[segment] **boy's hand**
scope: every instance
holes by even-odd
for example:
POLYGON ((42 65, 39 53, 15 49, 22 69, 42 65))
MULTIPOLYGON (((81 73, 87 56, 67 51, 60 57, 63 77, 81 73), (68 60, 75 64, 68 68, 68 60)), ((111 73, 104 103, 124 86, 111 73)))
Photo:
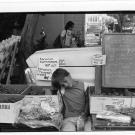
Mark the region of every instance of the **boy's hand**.
POLYGON ((83 121, 85 121, 83 117, 81 116, 79 116, 77 122, 77 131, 84 131, 84 126, 85 122, 83 121))

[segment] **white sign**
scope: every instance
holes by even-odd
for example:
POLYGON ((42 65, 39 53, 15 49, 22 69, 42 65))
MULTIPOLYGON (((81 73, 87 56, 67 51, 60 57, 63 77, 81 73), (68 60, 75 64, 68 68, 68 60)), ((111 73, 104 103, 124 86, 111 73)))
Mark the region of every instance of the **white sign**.
POLYGON ((132 98, 116 97, 105 97, 93 96, 95 97, 90 97, 90 113, 92 114, 96 114, 100 113, 104 111, 110 111, 109 108, 119 109, 122 108, 130 108, 131 106, 132 98))
POLYGON ((106 55, 96 54, 97 55, 93 55, 91 58, 91 65, 105 65, 106 63, 106 55))
POLYGON ((59 59, 56 57, 41 57, 40 59, 39 57, 39 62, 37 75, 36 76, 37 80, 51 80, 52 75, 54 71, 58 68, 59 68, 59 59))

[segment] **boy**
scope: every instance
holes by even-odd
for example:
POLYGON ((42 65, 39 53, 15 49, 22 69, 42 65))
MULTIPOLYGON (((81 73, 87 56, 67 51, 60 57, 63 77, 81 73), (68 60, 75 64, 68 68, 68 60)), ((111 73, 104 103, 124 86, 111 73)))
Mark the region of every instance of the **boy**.
POLYGON ((88 96, 86 96, 86 93, 84 89, 84 84, 81 82, 73 80, 69 72, 64 69, 60 68, 58 68, 53 72, 52 79, 52 85, 54 89, 59 90, 60 94, 61 93, 63 100, 64 107, 63 114, 64 118, 62 126, 62 131, 75 131, 80 130, 91 131, 91 125, 90 121, 87 120, 87 118, 89 111, 88 96))

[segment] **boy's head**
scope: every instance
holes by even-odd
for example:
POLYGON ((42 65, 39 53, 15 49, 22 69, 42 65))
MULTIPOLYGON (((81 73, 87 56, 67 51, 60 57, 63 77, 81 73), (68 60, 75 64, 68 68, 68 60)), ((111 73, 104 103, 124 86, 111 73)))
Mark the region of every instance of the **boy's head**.
POLYGON ((53 88, 58 89, 56 90, 63 88, 61 87, 67 88, 71 88, 72 86, 72 81, 73 83, 72 78, 69 72, 64 69, 60 68, 59 68, 55 70, 52 75, 52 84, 53 88))

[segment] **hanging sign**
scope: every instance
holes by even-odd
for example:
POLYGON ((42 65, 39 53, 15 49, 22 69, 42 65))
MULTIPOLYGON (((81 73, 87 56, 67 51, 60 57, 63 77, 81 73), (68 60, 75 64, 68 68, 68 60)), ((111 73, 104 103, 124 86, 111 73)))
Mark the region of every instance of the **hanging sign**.
POLYGON ((91 63, 91 65, 105 65, 106 63, 106 55, 98 54, 92 56, 90 61, 91 63))
POLYGON ((37 71, 38 69, 38 71, 36 76, 37 80, 51 80, 51 77, 54 71, 58 68, 59 68, 59 58, 55 57, 40 57, 39 59, 39 63, 37 71))

